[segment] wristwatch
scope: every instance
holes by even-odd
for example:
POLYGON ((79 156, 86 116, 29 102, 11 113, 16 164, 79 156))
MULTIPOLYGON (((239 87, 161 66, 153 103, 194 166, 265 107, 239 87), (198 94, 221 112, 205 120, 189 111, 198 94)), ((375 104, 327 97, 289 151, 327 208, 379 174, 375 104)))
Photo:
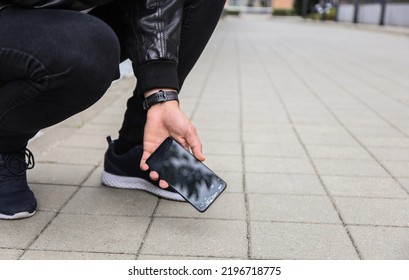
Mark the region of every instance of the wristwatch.
POLYGON ((144 110, 146 110, 158 103, 160 103, 168 101, 175 100, 179 102, 178 97, 178 93, 175 91, 171 91, 159 90, 159 91, 145 98, 143 105, 144 110))

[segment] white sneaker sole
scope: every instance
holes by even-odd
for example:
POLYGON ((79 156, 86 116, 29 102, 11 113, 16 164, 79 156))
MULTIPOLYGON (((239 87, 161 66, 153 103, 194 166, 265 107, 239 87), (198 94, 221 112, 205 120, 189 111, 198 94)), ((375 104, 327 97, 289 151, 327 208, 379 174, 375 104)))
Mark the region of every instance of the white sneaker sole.
POLYGON ((116 175, 103 171, 101 176, 101 180, 103 184, 110 187, 128 189, 132 189, 145 191, 159 197, 171 200, 180 201, 186 201, 180 194, 168 191, 152 184, 144 179, 140 178, 120 176, 116 175))
POLYGON ((17 213, 13 215, 8 215, 0 214, 0 219, 11 220, 27 218, 32 216, 37 212, 35 211, 31 213, 27 212, 23 212, 17 213))

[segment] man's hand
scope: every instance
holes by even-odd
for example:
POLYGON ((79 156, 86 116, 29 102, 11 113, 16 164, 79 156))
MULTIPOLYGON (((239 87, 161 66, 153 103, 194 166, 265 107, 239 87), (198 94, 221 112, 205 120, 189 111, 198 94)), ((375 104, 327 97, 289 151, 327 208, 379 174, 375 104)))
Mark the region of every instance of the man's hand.
MULTIPOLYGON (((140 164, 140 168, 145 171, 149 169, 149 167, 146 162, 149 157, 166 138, 170 136, 180 143, 186 150, 193 152, 193 154, 199 161, 204 161, 205 157, 202 153, 202 145, 198 136, 196 129, 185 114, 180 110, 178 101, 167 101, 167 102, 156 104, 150 108, 147 113, 147 120, 145 125, 143 146, 144 150, 140 164)), ((152 171, 150 174, 151 179, 156 181, 160 178, 157 172, 152 171)), ((169 185, 164 180, 160 180, 159 186, 166 189, 169 185)))

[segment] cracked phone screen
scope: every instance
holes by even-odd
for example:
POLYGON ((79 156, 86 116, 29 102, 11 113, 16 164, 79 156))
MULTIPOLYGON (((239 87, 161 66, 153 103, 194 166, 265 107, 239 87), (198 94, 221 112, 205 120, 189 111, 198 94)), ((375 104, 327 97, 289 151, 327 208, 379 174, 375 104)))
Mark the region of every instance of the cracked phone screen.
POLYGON ((205 165, 196 159, 192 154, 187 151, 176 141, 170 137, 162 143, 152 155, 148 158, 147 163, 151 170, 158 172, 160 178, 168 182, 171 187, 180 194, 192 205, 200 212, 204 212, 224 190, 228 184, 205 165))

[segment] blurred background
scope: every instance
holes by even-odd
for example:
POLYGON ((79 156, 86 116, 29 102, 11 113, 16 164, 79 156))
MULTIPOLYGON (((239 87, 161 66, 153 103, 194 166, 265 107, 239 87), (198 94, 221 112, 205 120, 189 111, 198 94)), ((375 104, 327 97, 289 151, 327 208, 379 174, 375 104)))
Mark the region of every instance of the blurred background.
POLYGON ((409 27, 409 0, 228 0, 226 8, 226 13, 232 15, 238 15, 241 13, 260 13, 271 14, 277 16, 292 16, 296 15, 308 18, 322 20, 328 20, 346 22, 385 25, 409 27))

